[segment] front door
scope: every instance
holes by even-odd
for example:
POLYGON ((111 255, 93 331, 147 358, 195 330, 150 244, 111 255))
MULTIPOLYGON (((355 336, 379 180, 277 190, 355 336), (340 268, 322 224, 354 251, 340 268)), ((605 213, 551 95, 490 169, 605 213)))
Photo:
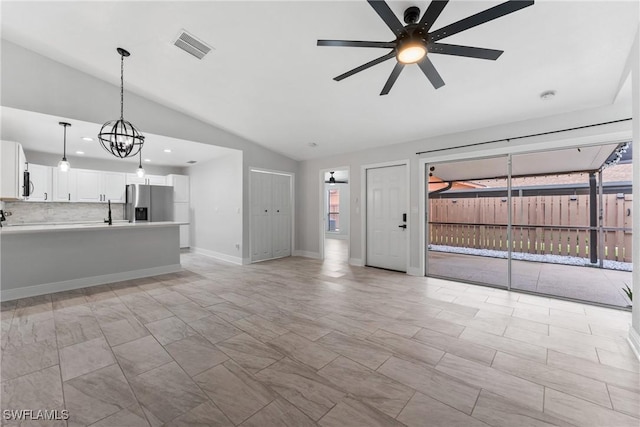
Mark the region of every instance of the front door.
POLYGON ((367 254, 366 265, 400 271, 406 271, 407 265, 407 180, 406 165, 367 169, 366 177, 367 199, 367 221, 366 225, 367 233, 367 254))

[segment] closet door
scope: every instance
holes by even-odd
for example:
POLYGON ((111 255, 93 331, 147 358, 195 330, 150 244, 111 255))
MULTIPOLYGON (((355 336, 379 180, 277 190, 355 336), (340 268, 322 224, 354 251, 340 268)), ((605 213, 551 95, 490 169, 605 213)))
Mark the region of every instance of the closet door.
POLYGON ((272 251, 272 237, 271 212, 272 208, 271 204, 272 196, 272 174, 253 171, 250 171, 251 221, 250 227, 251 231, 250 237, 251 261, 259 261, 273 258, 272 251))
POLYGON ((273 232, 272 245, 272 258, 291 256, 291 176, 275 174, 272 177, 272 228, 273 232))

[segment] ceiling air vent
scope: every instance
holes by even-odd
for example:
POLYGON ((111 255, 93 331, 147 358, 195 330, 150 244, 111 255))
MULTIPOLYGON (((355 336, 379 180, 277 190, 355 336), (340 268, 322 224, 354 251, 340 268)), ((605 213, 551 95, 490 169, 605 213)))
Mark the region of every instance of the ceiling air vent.
POLYGON ((194 164, 198 162, 194 160, 193 160, 187 161, 188 164, 194 164))
POLYGON ((201 59, 209 52, 210 52, 212 48, 208 46, 194 37, 194 36, 183 30, 182 30, 173 44, 196 58, 201 59))

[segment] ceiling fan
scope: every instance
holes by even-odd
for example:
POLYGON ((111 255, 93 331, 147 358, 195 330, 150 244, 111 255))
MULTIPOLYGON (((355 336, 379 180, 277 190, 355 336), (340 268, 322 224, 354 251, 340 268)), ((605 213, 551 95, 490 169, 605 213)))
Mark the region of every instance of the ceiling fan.
POLYGON ((490 60, 496 60, 504 51, 498 50, 442 43, 438 41, 450 36, 514 12, 534 4, 534 0, 511 0, 488 9, 433 31, 431 28, 447 4, 449 0, 432 0, 421 19, 419 8, 414 6, 407 8, 403 14, 406 25, 402 25, 397 17, 384 0, 366 0, 396 36, 395 40, 387 42, 379 41, 317 40, 317 46, 363 47, 393 49, 389 53, 335 77, 334 80, 339 81, 395 57, 397 62, 382 90, 380 95, 388 94, 405 65, 416 63, 427 77, 435 89, 442 87, 445 83, 429 58, 429 54, 443 54, 490 60))
POLYGON ((325 183, 327 183, 331 185, 334 185, 338 183, 348 183, 348 180, 336 180, 336 178, 334 176, 335 171, 331 171, 330 174, 330 176, 328 180, 325 180, 325 183))

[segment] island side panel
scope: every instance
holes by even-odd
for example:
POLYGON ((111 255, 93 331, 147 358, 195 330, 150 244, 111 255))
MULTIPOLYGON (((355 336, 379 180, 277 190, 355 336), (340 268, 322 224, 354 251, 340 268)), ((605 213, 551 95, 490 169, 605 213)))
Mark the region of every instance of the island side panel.
POLYGON ((176 224, 160 227, 116 227, 93 229, 89 227, 59 231, 48 231, 4 234, 0 236, 0 260, 1 264, 0 281, 2 300, 6 300, 124 280, 180 270, 179 228, 176 224))

